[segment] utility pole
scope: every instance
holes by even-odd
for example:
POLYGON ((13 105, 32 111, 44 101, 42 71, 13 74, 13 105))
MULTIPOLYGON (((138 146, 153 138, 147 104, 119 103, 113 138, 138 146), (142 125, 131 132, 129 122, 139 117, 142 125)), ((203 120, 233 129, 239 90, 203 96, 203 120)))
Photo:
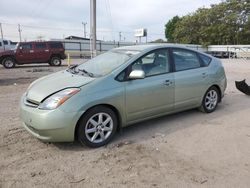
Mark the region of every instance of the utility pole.
POLYGON ((18 28, 20 43, 22 41, 21 32, 22 32, 20 24, 18 24, 18 28))
POLYGON ((2 24, 1 22, 0 24, 0 28, 2 41, 3 47, 4 52, 5 50, 5 46, 3 37, 2 24))
POLYGON ((91 32, 89 33, 91 33, 90 37, 91 47, 91 57, 95 57, 97 53, 96 48, 96 0, 90 0, 90 27, 91 32))
POLYGON ((120 31, 119 34, 119 41, 121 41, 122 35, 120 31))
POLYGON ((86 38, 86 28, 87 22, 82 22, 82 23, 84 27, 84 38, 86 38))

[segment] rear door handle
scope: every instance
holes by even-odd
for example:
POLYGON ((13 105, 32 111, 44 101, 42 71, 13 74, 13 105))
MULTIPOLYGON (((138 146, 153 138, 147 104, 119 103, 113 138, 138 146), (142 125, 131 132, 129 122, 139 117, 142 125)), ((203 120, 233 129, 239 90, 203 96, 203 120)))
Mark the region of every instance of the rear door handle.
POLYGON ((172 85, 172 81, 168 80, 165 80, 164 83, 164 85, 168 86, 172 85))
POLYGON ((202 73, 202 77, 205 78, 207 77, 207 73, 202 73))

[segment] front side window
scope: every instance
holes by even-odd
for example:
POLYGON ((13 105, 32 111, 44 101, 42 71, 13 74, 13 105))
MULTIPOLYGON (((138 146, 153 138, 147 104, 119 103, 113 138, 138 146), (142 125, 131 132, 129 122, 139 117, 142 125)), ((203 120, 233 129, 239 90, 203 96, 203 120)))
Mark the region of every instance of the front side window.
POLYGON ((24 44, 21 44, 20 47, 22 47, 23 50, 28 50, 32 49, 32 44, 28 43, 24 44))
POLYGON ((182 49, 173 49, 173 57, 175 65, 175 70, 178 71, 186 70, 190 69, 199 68, 201 66, 200 63, 199 58, 198 58, 196 53, 188 50, 182 49))
POLYGON ((135 70, 143 70, 145 73, 145 77, 150 76, 162 74, 167 73, 170 71, 169 64, 169 54, 167 49, 159 49, 161 50, 156 50, 138 59, 132 66, 132 71, 135 70))
POLYGON ((46 44, 44 43, 36 43, 35 46, 35 48, 40 49, 45 49, 46 48, 46 44))

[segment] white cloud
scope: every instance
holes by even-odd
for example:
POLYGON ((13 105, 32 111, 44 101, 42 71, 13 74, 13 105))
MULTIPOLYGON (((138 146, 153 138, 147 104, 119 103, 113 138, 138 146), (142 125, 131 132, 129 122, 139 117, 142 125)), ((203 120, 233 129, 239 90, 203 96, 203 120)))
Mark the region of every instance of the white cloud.
MULTIPOLYGON (((6 37, 14 40, 18 40, 17 24, 20 23, 23 27, 22 35, 29 40, 34 40, 38 35, 42 35, 48 38, 61 38, 68 35, 77 35, 82 36, 83 32, 82 21, 88 22, 87 27, 89 31, 89 12, 90 0, 36 0, 10 0, 6 1, 0 0, 0 22, 9 23, 13 25, 3 24, 4 33, 6 37), (38 27, 36 28, 25 27, 24 25, 38 27), (53 27, 58 29, 49 29, 53 27)), ((151 39, 164 38, 164 26, 167 21, 177 14, 181 16, 194 11, 198 8, 204 6, 208 6, 211 4, 218 3, 222 0, 194 0, 177 0, 173 1, 159 0, 97 0, 97 16, 98 38, 101 39, 105 38, 111 40, 118 39, 118 32, 121 31, 123 36, 128 40, 133 40, 133 30, 142 27, 147 28, 151 39)))

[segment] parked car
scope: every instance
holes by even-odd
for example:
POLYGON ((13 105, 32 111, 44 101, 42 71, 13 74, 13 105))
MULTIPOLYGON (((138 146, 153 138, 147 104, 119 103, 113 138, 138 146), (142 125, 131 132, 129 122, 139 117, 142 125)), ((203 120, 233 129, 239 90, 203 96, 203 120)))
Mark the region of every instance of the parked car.
POLYGON ((9 50, 15 47, 16 43, 9 40, 4 40, 0 39, 0 52, 7 50, 9 50))
POLYGON ((61 142, 72 141, 77 138, 81 143, 91 147, 98 147, 107 144, 118 130, 124 127, 138 122, 189 109, 198 108, 203 112, 210 113, 214 111, 224 95, 227 83, 224 69, 219 59, 213 57, 200 52, 195 51, 174 45, 141 45, 135 46, 117 48, 96 57, 82 64, 47 76, 39 79, 31 84, 22 98, 21 103, 21 116, 25 129, 39 139, 48 142, 61 142))
POLYGON ((8 50, 0 53, 0 64, 1 64, 6 68, 13 68, 17 64, 21 65, 21 64, 42 63, 48 63, 53 66, 60 66, 61 64, 61 60, 66 58, 65 51, 65 50, 62 43, 60 42, 54 42, 51 41, 47 42, 24 42, 18 43, 14 49, 12 50, 8 50))

